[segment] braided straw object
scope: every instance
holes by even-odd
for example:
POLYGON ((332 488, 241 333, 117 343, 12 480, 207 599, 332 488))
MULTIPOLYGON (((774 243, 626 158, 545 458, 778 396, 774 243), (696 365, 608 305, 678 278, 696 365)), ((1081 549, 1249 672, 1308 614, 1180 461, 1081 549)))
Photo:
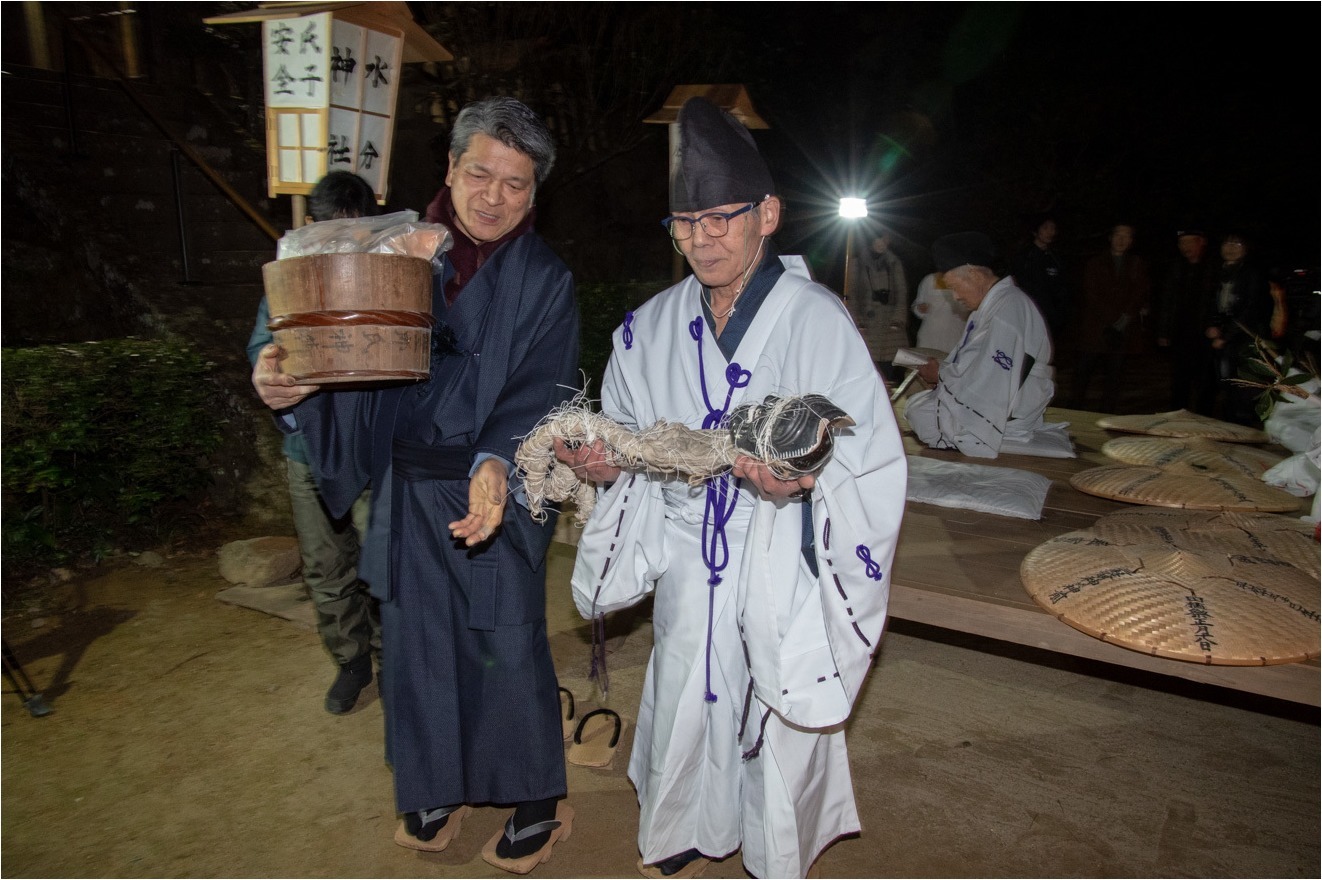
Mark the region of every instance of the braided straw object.
POLYGON ((538 522, 546 521, 545 502, 574 500, 576 524, 583 526, 596 503, 596 485, 580 478, 570 466, 555 458, 554 441, 558 439, 570 444, 591 444, 598 440, 603 441, 613 464, 630 470, 643 470, 670 478, 684 478, 691 486, 727 471, 733 466, 736 452, 730 433, 724 430, 695 430, 681 424, 659 421, 650 427, 634 432, 604 415, 590 410, 581 398, 576 398, 555 410, 525 437, 516 451, 515 461, 522 479, 531 515, 538 522))
POLYGON ((681 479, 694 486, 731 470, 738 456, 746 455, 766 463, 779 478, 790 479, 823 466, 834 448, 830 429, 854 424, 853 420, 819 394, 781 398, 770 396, 760 403, 743 404, 730 412, 724 428, 698 429, 663 420, 636 432, 591 409, 583 393, 552 411, 523 439, 514 456, 523 483, 531 516, 540 523, 546 520, 545 503, 574 500, 577 525, 584 525, 596 503, 596 484, 581 479, 571 467, 555 458, 554 443, 557 439, 569 445, 603 443, 612 464, 628 471, 642 471, 668 479, 681 479))

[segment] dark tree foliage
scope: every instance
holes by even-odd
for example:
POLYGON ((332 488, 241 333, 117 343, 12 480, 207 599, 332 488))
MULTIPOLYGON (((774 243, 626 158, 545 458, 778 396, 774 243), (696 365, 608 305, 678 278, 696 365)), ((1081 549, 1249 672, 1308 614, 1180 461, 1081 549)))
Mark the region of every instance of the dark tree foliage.
POLYGON ((412 3, 419 20, 455 55, 455 62, 439 66, 433 75, 451 115, 468 102, 494 94, 513 95, 541 112, 555 133, 560 151, 555 174, 545 187, 548 194, 642 144, 658 128, 645 126, 642 120, 657 111, 676 83, 705 82, 729 69, 729 53, 720 38, 723 29, 707 4, 624 4, 571 2, 567 3, 412 3))
POLYGON ((185 527, 196 528, 212 478, 209 456, 221 446, 220 391, 208 378, 211 368, 192 350, 174 343, 127 338, 20 349, 3 349, 3 544, 8 576, 31 567, 100 557, 127 544, 155 543, 185 527))

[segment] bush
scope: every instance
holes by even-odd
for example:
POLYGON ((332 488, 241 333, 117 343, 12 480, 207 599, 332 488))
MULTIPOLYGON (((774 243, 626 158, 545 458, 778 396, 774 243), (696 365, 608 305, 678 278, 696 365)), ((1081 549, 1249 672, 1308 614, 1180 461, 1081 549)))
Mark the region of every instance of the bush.
POLYGON ((211 366, 179 343, 126 339, 3 350, 0 387, 3 451, 3 549, 8 570, 103 557, 125 541, 155 541, 192 518, 211 481, 207 457, 220 446, 218 388, 207 378, 211 366))

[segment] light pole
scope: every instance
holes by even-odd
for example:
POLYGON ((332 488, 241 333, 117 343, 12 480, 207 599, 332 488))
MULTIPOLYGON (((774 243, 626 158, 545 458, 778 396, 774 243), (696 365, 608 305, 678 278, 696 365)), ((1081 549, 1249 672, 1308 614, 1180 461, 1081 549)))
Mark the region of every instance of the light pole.
MULTIPOLYGON (((849 222, 847 229, 847 235, 845 265, 845 276, 842 293, 844 300, 848 303, 853 295, 853 278, 854 274, 853 254, 857 223, 849 222)), ((868 216, 866 199, 857 197, 841 197, 839 207, 839 216, 851 222, 868 216)))

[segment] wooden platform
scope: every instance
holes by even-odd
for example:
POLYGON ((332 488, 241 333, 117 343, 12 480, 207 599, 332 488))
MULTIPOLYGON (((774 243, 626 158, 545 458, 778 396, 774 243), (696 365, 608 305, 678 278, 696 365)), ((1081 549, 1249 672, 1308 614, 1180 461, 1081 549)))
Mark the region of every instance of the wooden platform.
MULTIPOLYGON (((1228 688, 1316 706, 1319 702, 1319 662, 1258 667, 1214 666, 1157 657, 1107 643, 1072 628, 1043 610, 1026 592, 1019 577, 1019 566, 1027 552, 1053 536, 1090 526, 1098 516, 1134 506, 1081 493, 1069 486, 1069 475, 1111 461, 1099 451, 1103 443, 1114 435, 1095 426, 1100 414, 1049 408, 1047 422, 1069 422, 1079 458, 1057 459, 1004 455, 993 461, 976 462, 1037 472, 1053 479, 1041 520, 1030 521, 912 502, 907 507, 893 574, 889 612, 891 617, 1228 688)), ((973 461, 955 453, 928 449, 905 433, 906 451, 912 455, 951 461, 973 461)), ((1297 516, 1308 512, 1311 501, 1302 498, 1297 516)))
MULTIPOLYGON (((1079 456, 1071 460, 1009 455, 986 461, 969 459, 956 453, 927 449, 906 431, 904 439, 907 454, 942 460, 978 463, 1033 471, 1053 479, 1040 520, 1032 521, 912 502, 907 505, 891 588, 889 617, 1212 685, 1315 706, 1321 705, 1319 662, 1257 667, 1215 666, 1153 656, 1102 641, 1077 630, 1044 611, 1024 589, 1018 567, 1027 553, 1051 537, 1088 527, 1101 515, 1135 506, 1073 490, 1068 481, 1072 474, 1113 461, 1100 452, 1102 444, 1116 435, 1097 427, 1098 413, 1049 408, 1048 422, 1068 422, 1079 456)), ((556 540, 574 546, 580 534, 568 512, 557 520, 556 540)), ((1308 513, 1312 499, 1300 499, 1299 516, 1308 513)))

